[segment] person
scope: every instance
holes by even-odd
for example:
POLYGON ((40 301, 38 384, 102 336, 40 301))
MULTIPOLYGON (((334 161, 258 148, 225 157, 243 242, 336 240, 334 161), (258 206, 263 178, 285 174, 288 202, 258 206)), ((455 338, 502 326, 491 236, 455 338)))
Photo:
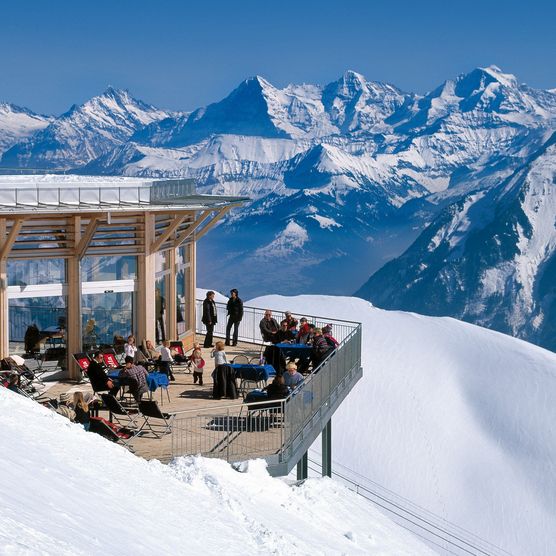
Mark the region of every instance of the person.
POLYGON ((296 337, 296 341, 300 344, 307 344, 310 336, 311 329, 305 317, 300 319, 300 327, 296 337))
POLYGON ((58 406, 56 412, 61 415, 67 418, 71 421, 74 421, 75 417, 75 412, 71 406, 70 401, 70 394, 66 392, 60 394, 58 401, 58 406))
POLYGON ((154 362, 158 360, 161 356, 160 352, 156 350, 156 349, 151 340, 146 340, 145 342, 145 346, 144 351, 147 358, 154 362))
POLYGON ((17 393, 22 394, 21 387, 21 380, 20 375, 17 371, 12 371, 9 376, 9 379, 8 384, 6 387, 10 390, 17 393))
POLYGON ((281 322, 286 322, 288 330, 296 331, 298 325, 298 321, 293 317, 291 312, 290 311, 286 311, 284 320, 281 322))
POLYGON ((197 344, 197 347, 194 347, 193 351, 189 358, 191 362, 192 366, 193 374, 193 380, 194 384, 198 383, 200 387, 203 386, 203 369, 205 364, 200 347, 197 344))
POLYGON ((214 301, 215 293, 214 291, 207 291, 206 297, 203 303, 202 319, 201 319, 207 330, 204 342, 203 347, 208 348, 213 347, 213 333, 215 324, 217 324, 217 314, 216 305, 214 301))
POLYGON ((243 302, 238 296, 238 290, 234 288, 230 292, 230 297, 227 303, 227 308, 228 320, 226 328, 226 336, 225 345, 230 346, 230 334, 233 326, 232 346, 237 346, 239 324, 243 317, 243 302))
POLYGON ((223 397, 228 397, 236 400, 238 396, 234 373, 227 360, 226 354, 224 350, 225 346, 224 342, 218 341, 211 353, 211 357, 215 358, 215 369, 212 375, 214 379, 213 388, 213 398, 220 399, 223 397))
POLYGON ((113 381, 106 375, 102 352, 98 351, 93 353, 91 362, 87 368, 86 373, 89 379, 94 392, 109 391, 114 395, 118 392, 118 387, 114 385, 113 381))
POLYGON ((141 398, 148 390, 146 379, 148 374, 144 367, 134 364, 134 359, 130 356, 125 356, 125 365, 120 373, 120 377, 127 378, 130 391, 136 400, 136 401, 140 401, 141 398))
POLYGON ((273 343, 292 343, 295 339, 295 335, 294 331, 290 328, 288 328, 288 324, 285 319, 281 323, 280 328, 273 339, 273 343))
POLYGON ((319 328, 314 328, 314 335, 312 343, 311 360, 313 364, 314 370, 321 363, 334 348, 331 348, 326 340, 322 334, 322 330, 319 328))
POLYGON ((272 312, 269 310, 265 310, 264 316, 261 320, 259 325, 262 337, 264 341, 269 342, 273 342, 275 336, 279 329, 279 326, 277 322, 272 316, 272 312))
POLYGON ((288 388, 285 383, 284 375, 276 375, 271 384, 270 384, 262 390, 267 392, 269 400, 286 398, 290 393, 288 388))
POLYGON ((127 342, 124 347, 124 352, 126 356, 129 356, 135 359, 137 348, 135 341, 135 339, 133 335, 129 335, 127 339, 127 342))
POLYGON ((75 417, 74 421, 83 425, 83 428, 87 431, 89 430, 90 422, 89 406, 84 397, 83 392, 79 391, 74 392, 73 401, 73 406, 75 413, 75 417))
POLYGON ((160 371, 168 376, 171 381, 175 381, 175 378, 173 374, 171 365, 174 363, 170 348, 170 342, 167 340, 163 340, 162 345, 160 349, 160 358, 159 365, 160 371))
POLYGON ((331 333, 332 329, 332 324, 328 324, 322 328, 322 332, 323 336, 326 340, 328 342, 329 346, 335 349, 339 346, 339 342, 333 337, 331 333))
POLYGON ((284 376, 284 381, 286 386, 293 390, 304 380, 304 376, 297 371, 297 365, 293 362, 291 362, 286 365, 286 373, 284 376))

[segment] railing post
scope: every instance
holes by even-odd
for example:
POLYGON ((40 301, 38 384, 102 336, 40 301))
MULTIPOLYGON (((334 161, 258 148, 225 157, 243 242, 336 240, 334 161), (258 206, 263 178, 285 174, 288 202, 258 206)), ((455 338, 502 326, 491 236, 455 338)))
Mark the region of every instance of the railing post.
POLYGON ((297 480, 299 481, 307 479, 308 475, 308 455, 306 451, 297 464, 297 480))
POLYGON ((322 439, 322 476, 332 477, 332 437, 331 420, 330 418, 321 433, 322 439))

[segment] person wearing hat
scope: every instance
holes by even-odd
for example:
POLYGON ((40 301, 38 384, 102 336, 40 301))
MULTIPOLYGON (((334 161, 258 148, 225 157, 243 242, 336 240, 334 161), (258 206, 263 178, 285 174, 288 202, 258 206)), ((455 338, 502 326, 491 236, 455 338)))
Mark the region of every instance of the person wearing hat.
POLYGON ((300 318, 300 327, 296 337, 297 343, 304 344, 309 341, 311 332, 311 328, 305 317, 300 318))
POLYGON ((225 345, 231 345, 236 346, 238 339, 238 328, 243 316, 243 302, 238 296, 238 290, 234 288, 230 292, 230 297, 227 303, 227 309, 228 319, 226 329, 226 336, 225 345), (230 344, 230 336, 232 325, 234 329, 233 332, 232 343, 230 344))
POLYGON ((285 316, 285 317, 281 323, 281 324, 285 322, 287 326, 287 329, 290 330, 294 331, 297 329, 298 321, 293 317, 291 312, 289 311, 284 312, 285 316))

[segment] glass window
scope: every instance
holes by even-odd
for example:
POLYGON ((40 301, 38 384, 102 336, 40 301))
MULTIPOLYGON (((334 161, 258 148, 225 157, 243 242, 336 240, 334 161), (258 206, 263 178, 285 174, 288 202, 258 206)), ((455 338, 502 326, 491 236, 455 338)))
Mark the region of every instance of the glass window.
POLYGON ((81 265, 81 278, 83 282, 120 280, 125 280, 136 279, 137 275, 137 258, 134 256, 93 256, 83 258, 81 265))
POLYGON ((9 299, 9 331, 10 351, 17 353, 44 351, 49 348, 65 347, 66 325, 67 320, 66 305, 66 298, 62 296, 44 297, 13 299, 9 299))
POLYGON ((168 251, 158 251, 155 255, 155 272, 157 273, 169 270, 169 256, 168 251))
POLYGON ((8 260, 7 266, 8 282, 8 286, 17 286, 40 285, 65 283, 66 280, 65 275, 65 259, 52 259, 22 260, 8 260))
POLYGON ((176 304, 177 328, 178 336, 184 334, 188 328, 188 316, 186 298, 187 287, 186 286, 186 269, 182 268, 176 272, 176 297, 177 295, 176 304))
POLYGON ((130 292, 117 293, 111 292, 99 294, 83 294, 82 299, 82 316, 83 348, 87 350, 96 348, 104 344, 112 345, 117 343, 118 338, 127 338, 134 331, 134 294, 130 292))
POLYGON ((186 245, 179 247, 176 251, 176 263, 178 266, 181 265, 189 264, 190 262, 190 245, 186 245))
POLYGON ((156 322, 155 339, 157 344, 166 339, 167 323, 167 311, 166 307, 167 293, 167 284, 168 276, 165 275, 156 279, 155 288, 155 308, 156 322))

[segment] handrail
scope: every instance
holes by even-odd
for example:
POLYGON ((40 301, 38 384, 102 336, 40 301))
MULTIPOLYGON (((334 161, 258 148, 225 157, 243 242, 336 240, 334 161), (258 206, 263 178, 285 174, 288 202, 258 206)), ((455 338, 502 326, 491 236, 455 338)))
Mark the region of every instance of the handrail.
MULTIPOLYGON (((174 432, 172 438, 172 452, 174 456, 198 453, 208 456, 222 457, 229 461, 236 461, 253 457, 265 457, 276 474, 286 474, 300 457, 299 450, 305 452, 355 383, 361 376, 361 327, 359 323, 320 317, 310 317, 318 324, 333 323, 335 334, 340 343, 337 349, 306 377, 302 384, 285 399, 250 403, 246 416, 242 412, 246 405, 234 404, 222 405, 176 412, 174 432)), ((264 309, 246 306, 240 330, 240 339, 262 345, 258 324, 264 313, 264 309)), ((215 335, 222 335, 225 330, 225 318, 220 318, 220 329, 215 330, 215 335)), ((225 311, 225 304, 218 303, 217 308, 221 313, 225 311)))

